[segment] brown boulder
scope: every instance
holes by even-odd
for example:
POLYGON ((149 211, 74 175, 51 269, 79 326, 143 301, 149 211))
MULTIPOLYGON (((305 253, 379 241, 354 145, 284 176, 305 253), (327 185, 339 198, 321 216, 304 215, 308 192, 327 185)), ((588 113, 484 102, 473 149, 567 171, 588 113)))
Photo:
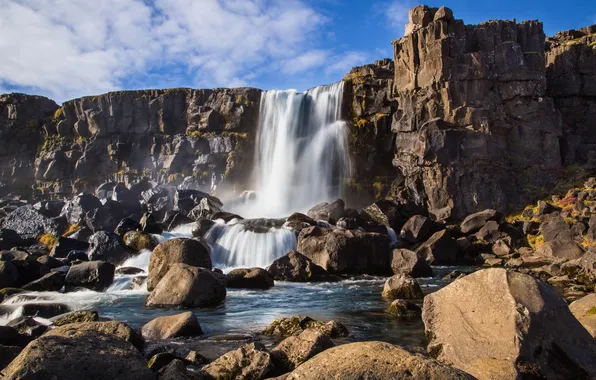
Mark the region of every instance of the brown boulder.
POLYGON ((328 322, 318 321, 306 316, 295 316, 287 318, 281 318, 274 321, 261 332, 265 335, 286 337, 298 335, 309 328, 320 332, 332 338, 347 337, 349 333, 346 327, 342 324, 333 320, 328 322))
POLYGON ((292 251, 280 258, 275 260, 267 269, 274 279, 279 281, 300 282, 324 282, 337 281, 338 277, 329 274, 321 267, 315 264, 307 257, 296 251, 292 251))
POLYGON ((202 368, 201 374, 207 379, 264 379, 273 370, 274 366, 271 356, 265 347, 260 343, 252 343, 243 346, 236 350, 229 352, 206 366, 202 368))
POLYGON ((141 329, 141 334, 145 340, 158 340, 171 339, 181 337, 201 336, 203 333, 198 320, 192 312, 186 312, 180 314, 155 318, 146 324, 141 329))
POLYGON ((56 328, 48 332, 43 336, 72 336, 81 334, 88 331, 95 331, 104 334, 109 334, 128 342, 139 349, 142 349, 144 344, 143 338, 134 330, 125 323, 113 321, 109 321, 105 322, 83 322, 69 323, 56 328))
POLYGON ((388 343, 371 341, 347 344, 328 349, 308 361, 289 374, 286 380, 354 380, 367 379, 384 380, 407 379, 443 380, 473 379, 473 377, 463 372, 422 356, 413 354, 401 348, 388 343))
POLYGON ((424 277, 431 277, 433 273, 432 269, 425 259, 418 253, 405 249, 393 249, 392 255, 391 266, 394 274, 404 274, 415 278, 424 277))
POLYGON ((434 234, 417 248, 416 252, 423 256, 429 264, 436 265, 452 265, 458 263, 458 256, 459 248, 456 240, 452 238, 447 230, 442 230, 434 234))
POLYGON ((240 268, 231 271, 226 275, 227 285, 228 288, 238 288, 261 289, 268 289, 274 286, 274 280, 270 273, 261 268, 252 268, 248 269, 240 268))
POLYGON ((280 343, 271 351, 271 355, 275 364, 276 370, 280 373, 290 372, 300 365, 319 353, 334 346, 334 344, 328 336, 316 330, 311 329, 307 329, 297 336, 291 336, 287 338, 280 343))
POLYGON ((504 372, 512 376, 542 376, 548 378, 591 378, 596 376, 596 342, 572 315, 566 303, 550 286, 527 275, 502 269, 486 269, 474 273, 457 280, 446 287, 425 297, 423 309, 423 319, 429 343, 428 352, 439 360, 466 371, 481 379, 493 379, 496 373, 504 372))
POLYGON ((387 280, 385 283, 382 295, 386 298, 391 299, 421 299, 425 297, 419 285, 415 279, 407 275, 397 274, 387 280))
POLYGON ((418 215, 410 217, 403 226, 401 230, 400 237, 410 243, 415 243, 424 241, 432 232, 435 227, 433 221, 426 217, 418 215))
POLYGON ((168 240, 160 244, 154 249, 150 259, 148 280, 146 288, 150 291, 154 289, 165 275, 173 264, 186 264, 191 266, 212 269, 212 264, 210 254, 210 249, 207 244, 201 241, 192 239, 177 238, 168 240))
POLYGON ((464 220, 460 225, 461 232, 464 234, 474 233, 478 231, 489 221, 493 220, 501 223, 504 219, 503 215, 495 210, 488 209, 467 216, 464 220))
POLYGON ((587 295, 582 298, 571 303, 569 307, 572 313, 576 318, 586 329, 592 336, 596 338, 596 293, 591 294, 587 295))

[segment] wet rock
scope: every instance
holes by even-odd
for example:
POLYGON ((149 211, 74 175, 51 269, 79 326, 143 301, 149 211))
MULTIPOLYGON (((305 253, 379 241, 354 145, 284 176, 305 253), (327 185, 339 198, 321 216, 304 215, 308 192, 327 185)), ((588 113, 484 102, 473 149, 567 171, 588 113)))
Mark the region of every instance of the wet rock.
POLYGON ((58 200, 53 200, 49 201, 43 201, 35 203, 33 206, 34 209, 43 215, 50 218, 54 218, 59 216, 65 203, 65 202, 58 200))
POLYGON ((9 262, 14 265, 18 271, 21 283, 28 283, 36 280, 47 273, 47 270, 38 262, 34 256, 22 251, 10 250, 12 251, 4 251, 0 252, 0 261, 9 262))
POLYGON ((22 315, 25 316, 35 317, 39 317, 47 319, 58 315, 66 313, 70 311, 70 309, 67 305, 58 303, 27 303, 22 305, 22 315))
POLYGON ((417 305, 410 301, 405 300, 401 299, 395 299, 390 305, 387 310, 387 312, 395 316, 400 318, 415 317, 420 317, 422 314, 422 309, 417 305))
POLYGON ((194 365, 200 365, 208 363, 208 360, 197 352, 195 351, 190 351, 184 359, 188 362, 194 365))
POLYGON ((16 266, 12 262, 8 261, 0 261, 0 289, 5 288, 12 287, 16 287, 20 286, 21 280, 19 272, 16 266))
POLYGON ((143 350, 144 342, 141 336, 134 330, 125 323, 112 321, 108 321, 106 322, 83 322, 69 323, 51 330, 44 335, 49 336, 66 336, 77 335, 89 331, 95 331, 104 334, 112 335, 131 344, 138 349, 143 350))
POLYGON ((299 236, 297 250, 330 273, 335 274, 376 274, 383 275, 391 272, 390 265, 390 241, 387 235, 337 229, 333 230, 316 227, 310 227, 302 230, 299 236))
POLYGON ((95 311, 76 311, 72 312, 52 318, 54 326, 63 326, 68 324, 75 323, 95 322, 99 321, 99 314, 95 311))
POLYGON ((143 250, 153 250, 157 245, 157 241, 150 235, 146 233, 137 231, 130 231, 125 233, 123 239, 125 244, 131 249, 135 251, 139 252, 143 250))
POLYGON ((117 202, 110 200, 106 200, 102 207, 90 211, 85 214, 85 223, 90 230, 94 233, 100 231, 114 231, 125 214, 125 208, 117 202))
POLYGON ((222 210, 222 203, 218 200, 214 200, 210 198, 203 198, 188 214, 187 216, 191 219, 196 221, 203 218, 209 219, 213 219, 213 216, 216 215, 221 214, 222 210))
POLYGON ((413 354, 401 348, 388 343, 371 341, 347 344, 331 348, 304 363, 287 376, 286 380, 310 379, 333 380, 331 379, 353 380, 369 378, 379 380, 410 379, 427 379, 431 380, 450 379, 474 379, 473 377, 463 372, 422 356, 413 354))
POLYGON ((294 282, 326 282, 339 281, 338 277, 329 274, 321 267, 315 264, 307 257, 296 251, 292 251, 276 260, 266 269, 273 276, 274 280, 294 282))
POLYGON ((488 209, 467 216, 464 220, 460 225, 461 232, 464 234, 469 234, 474 233, 480 230, 487 222, 492 221, 496 221, 498 225, 504 221, 504 216, 500 213, 495 210, 488 209))
POLYGON ((387 280, 385 283, 382 295, 386 298, 393 299, 404 299, 408 300, 413 299, 421 299, 425 297, 419 285, 415 279, 409 276, 401 274, 397 274, 387 280))
POLYGON ((56 221, 43 215, 37 211, 30 205, 26 205, 18 208, 5 217, 1 223, 1 227, 4 229, 15 231, 21 239, 37 239, 45 233, 50 233, 54 235, 60 235, 62 231, 61 228, 62 226, 56 221))
POLYGON ((77 264, 71 266, 65 278, 65 283, 70 286, 77 287, 82 287, 98 291, 102 291, 108 288, 113 282, 115 271, 115 266, 110 263, 102 261, 91 261, 77 264))
POLYGON ((224 378, 239 379, 264 379, 274 369, 274 365, 271 356, 265 347, 260 343, 252 343, 243 346, 236 350, 228 353, 213 362, 202 368, 202 372, 207 379, 220 379, 224 378))
POLYGON ((210 270, 177 263, 169 266, 169 270, 153 290, 146 301, 147 306, 169 307, 176 306, 192 308, 218 305, 225 299, 226 295, 225 285, 210 270))
POLYGON ((50 270, 64 266, 64 263, 60 260, 48 255, 44 255, 40 257, 37 260, 40 265, 47 270, 50 270))
POLYGON ((29 291, 38 291, 36 292, 51 291, 56 292, 60 290, 65 284, 65 274, 58 272, 52 272, 45 275, 39 279, 31 282, 23 286, 22 289, 29 291))
POLYGON ((128 217, 121 220, 118 225, 115 229, 114 232, 120 236, 124 236, 124 234, 130 231, 136 231, 140 229, 141 229, 141 227, 138 221, 128 217))
POLYGON ((407 221, 403 226, 401 230, 400 237, 410 243, 418 243, 423 241, 427 239, 430 235, 436 228, 433 221, 426 217, 418 215, 416 215, 407 220, 407 221))
POLYGON ((228 288, 238 288, 261 289, 268 289, 274 286, 274 280, 271 274, 262 268, 254 268, 246 269, 241 268, 230 271, 226 276, 228 288))
POLYGON ((262 331, 264 335, 279 336, 283 337, 299 335, 303 331, 307 329, 313 329, 333 338, 345 337, 349 335, 347 328, 342 324, 333 320, 328 322, 318 321, 306 316, 295 316, 287 318, 281 318, 274 321, 262 331))
POLYGON ((327 203, 327 202, 319 204, 310 209, 307 213, 309 217, 315 220, 323 220, 329 222, 334 223, 338 220, 344 215, 345 209, 345 203, 341 198, 331 203, 327 203))
POLYGON ((177 238, 168 240, 160 244, 154 249, 150 259, 148 280, 147 285, 149 291, 153 290, 168 271, 173 264, 186 264, 190 266, 212 269, 212 265, 209 246, 202 241, 191 239, 177 238))
POLYGON ((592 293, 573 302, 569 306, 570 310, 575 317, 584 327, 592 336, 596 338, 596 294, 592 293))
POLYGON ((145 290, 146 288, 147 276, 136 276, 131 279, 130 285, 130 289, 132 290, 141 289, 145 290))
POLYGON ((396 249, 392 251, 391 267, 394 274, 404 274, 415 278, 424 277, 432 277, 433 272, 432 269, 425 259, 418 253, 405 249, 396 249))
POLYGON ((146 272, 142 269, 133 267, 118 267, 115 272, 116 274, 125 275, 135 275, 140 274, 146 272))
POLYGON ((300 365, 321 352, 335 346, 329 337, 316 330, 308 329, 299 334, 301 335, 288 337, 271 350, 271 354, 275 367, 276 373, 285 373, 293 370, 300 365))
POLYGON ((4 369, 11 362, 17 357, 22 350, 22 348, 21 347, 13 346, 8 346, 0 345, 0 370, 4 369))
MULTIPOLYGON (((168 365, 175 360, 179 360, 181 359, 171 353, 166 352, 162 353, 159 353, 152 356, 148 362, 148 366, 152 371, 157 372, 168 365)), ((186 367, 183 363, 184 369, 186 367)))
POLYGON ((201 218, 193 224, 192 231, 192 236, 196 238, 203 238, 215 223, 215 222, 208 219, 201 218))
POLYGON ((0 326, 0 346, 5 345, 11 345, 13 340, 17 337, 19 333, 18 332, 15 328, 7 326, 0 326))
POLYGON ((284 228, 288 228, 298 232, 299 233, 302 229, 318 225, 317 222, 311 217, 301 213, 294 213, 287 218, 283 226, 284 228))
POLYGON ((139 223, 140 225, 141 231, 147 234, 160 234, 164 231, 155 218, 152 214, 145 213, 142 217, 139 223))
POLYGON ((86 251, 82 251, 76 250, 74 251, 70 251, 67 256, 65 260, 69 263, 72 263, 84 261, 89 261, 89 258, 86 251))
POLYGON ((434 234, 417 248, 416 252, 423 256, 430 265, 452 265, 458 263, 458 254, 459 248, 456 241, 452 238, 447 230, 442 230, 434 234))
POLYGON ((120 236, 111 232, 101 231, 92 235, 89 239, 89 248, 88 252, 89 260, 94 261, 100 260, 108 262, 115 265, 119 265, 132 255, 133 255, 133 251, 128 248, 120 236))
POLYGON ((159 370, 158 375, 158 380, 195 380, 198 378, 203 379, 203 375, 197 375, 194 373, 190 372, 186 369, 186 365, 183 361, 171 356, 167 354, 159 354, 154 357, 155 359, 153 366, 149 367, 153 370, 160 367, 164 362, 168 362, 168 364, 164 366, 159 370))
POLYGON ((38 322, 29 316, 22 316, 7 322, 6 326, 14 328, 20 334, 26 335, 31 337, 36 338, 40 336, 46 332, 47 326, 38 322))
POLYGON ((194 221, 185 215, 179 212, 173 211, 167 213, 164 220, 161 224, 164 230, 171 231, 180 226, 192 223, 194 221))
POLYGON ((188 215, 194 208, 198 206, 203 199, 207 199, 211 201, 220 208, 223 207, 223 203, 219 199, 201 191, 197 190, 177 190, 174 197, 174 208, 184 214, 188 215))
POLYGON ((202 335, 203 333, 198 320, 192 312, 186 312, 184 313, 175 315, 156 318, 144 325, 141 329, 141 335, 148 340, 159 340, 172 339, 180 337, 190 337, 202 335))
POLYGON ((453 365, 479 378, 494 378, 498 372, 504 376, 542 376, 548 378, 581 377, 588 378, 594 376, 596 370, 595 341, 573 316, 566 304, 551 287, 527 275, 502 269, 487 269, 465 276, 440 290, 425 297, 423 311, 423 319, 427 335, 430 339, 428 351, 439 360, 453 365))
POLYGON ((68 325, 53 331, 29 344, 19 355, 3 372, 5 379, 28 379, 57 378, 65 380, 92 379, 104 380, 121 379, 149 380, 154 378, 143 357, 131 344, 111 334, 106 334, 93 330, 64 330, 68 325))
POLYGON ((466 273, 456 270, 455 270, 443 277, 443 280, 449 281, 453 281, 460 278, 465 276, 466 274, 466 273))
POLYGON ((66 217, 69 224, 72 225, 81 225, 85 224, 85 218, 87 213, 92 210, 101 208, 102 204, 100 200, 94 196, 86 194, 82 194, 75 197, 71 200, 66 202, 61 212, 61 215, 66 217))

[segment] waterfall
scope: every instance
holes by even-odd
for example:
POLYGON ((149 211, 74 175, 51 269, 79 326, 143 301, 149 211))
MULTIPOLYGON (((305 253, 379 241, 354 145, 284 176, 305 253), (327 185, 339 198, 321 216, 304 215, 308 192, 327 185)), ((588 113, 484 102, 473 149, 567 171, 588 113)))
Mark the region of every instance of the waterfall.
POLYGON ((334 200, 340 196, 344 178, 349 177, 350 165, 347 140, 348 130, 341 114, 343 87, 343 82, 330 85, 317 87, 302 93, 291 90, 283 91, 275 90, 262 93, 257 144, 255 174, 257 185, 255 202, 239 206, 235 212, 248 217, 278 217, 287 216, 296 211, 304 212, 317 203, 334 200))

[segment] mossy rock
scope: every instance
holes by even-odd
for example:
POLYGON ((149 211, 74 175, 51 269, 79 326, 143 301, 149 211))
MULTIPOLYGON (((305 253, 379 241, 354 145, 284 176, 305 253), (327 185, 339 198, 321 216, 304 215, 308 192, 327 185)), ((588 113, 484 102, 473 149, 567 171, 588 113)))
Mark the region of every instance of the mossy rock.
POLYGON ((388 308, 387 312, 395 316, 400 318, 419 317, 422 315, 422 311, 420 307, 413 303, 406 300, 397 299, 392 302, 388 308))
POLYGON ((323 322, 315 320, 307 316, 295 316, 287 318, 281 318, 274 321, 262 331, 264 335, 279 336, 285 337, 298 335, 307 329, 313 329, 322 333, 332 338, 343 337, 348 336, 349 333, 346 327, 342 324, 336 321, 323 322))
POLYGON ((152 250, 158 245, 154 238, 150 235, 143 232, 137 231, 130 231, 125 234, 123 240, 128 247, 136 251, 148 250, 152 250))
POLYGON ((1 302, 5 299, 15 294, 17 294, 25 292, 23 289, 15 288, 2 288, 4 289, 0 289, 0 302, 1 302))
POLYGON ((61 326, 73 323, 88 322, 94 322, 99 321, 99 314, 95 311, 78 311, 63 315, 58 318, 54 321, 54 326, 61 326))

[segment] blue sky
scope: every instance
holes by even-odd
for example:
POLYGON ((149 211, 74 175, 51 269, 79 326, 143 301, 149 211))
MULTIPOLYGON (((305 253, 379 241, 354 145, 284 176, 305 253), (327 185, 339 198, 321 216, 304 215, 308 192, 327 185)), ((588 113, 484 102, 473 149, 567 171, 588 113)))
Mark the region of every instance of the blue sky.
MULTIPOLYGON (((420 3, 400 0, 98 0, 0 0, 0 93, 14 91, 45 95, 59 101, 121 89, 182 87, 200 88, 250 86, 265 89, 307 88, 340 80, 352 67, 392 55, 391 41, 403 35, 408 9, 420 3)), ((596 23, 596 1, 577 1, 565 3, 550 1, 481 1, 426 1, 429 6, 446 5, 454 11, 454 15, 471 25, 491 19, 538 19, 544 22, 546 34, 596 23)))

